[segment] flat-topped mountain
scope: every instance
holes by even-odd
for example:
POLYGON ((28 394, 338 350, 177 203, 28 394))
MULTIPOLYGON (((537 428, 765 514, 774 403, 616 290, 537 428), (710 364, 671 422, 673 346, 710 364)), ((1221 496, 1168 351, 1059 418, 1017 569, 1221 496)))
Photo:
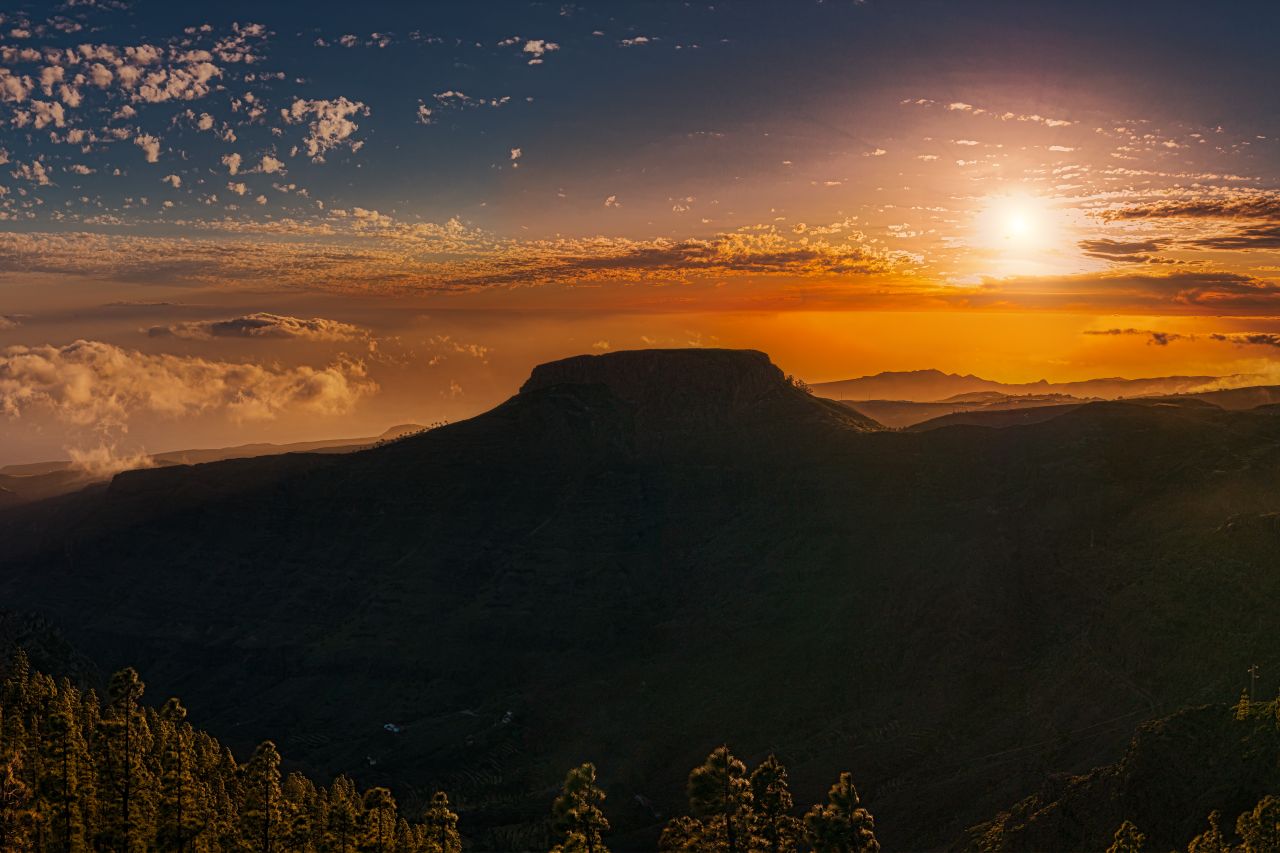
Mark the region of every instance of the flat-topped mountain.
POLYGON ((1280 656, 1275 512, 1280 480, 1280 418, 1273 407, 1228 412, 1217 405, 1087 403, 1044 422, 1006 429, 876 430, 788 382, 759 352, 618 353, 539 366, 522 392, 485 414, 354 454, 291 454, 126 472, 104 488, 0 512, 0 598, 11 608, 43 613, 106 672, 125 663, 145 672, 153 696, 181 695, 198 723, 241 751, 266 737, 320 778, 347 771, 363 785, 389 785, 409 811, 437 786, 451 792, 470 836, 491 850, 542 846, 545 800, 566 767, 593 760, 608 792, 614 849, 653 849, 661 822, 685 801, 680 774, 724 741, 753 764, 774 751, 788 765, 798 801, 818 801, 839 771, 853 769, 886 849, 937 849, 1039 788, 1047 769, 1077 773, 1119 759, 1136 715, 1238 695, 1243 651, 1270 673, 1280 656))
POLYGON ((700 430, 738 432, 744 429, 768 429, 822 426, 858 430, 879 430, 879 425, 866 416, 817 397, 798 387, 762 352, 747 350, 697 349, 623 351, 573 357, 537 366, 519 391, 523 395, 563 385, 601 385, 633 408, 639 430, 647 437, 700 430))

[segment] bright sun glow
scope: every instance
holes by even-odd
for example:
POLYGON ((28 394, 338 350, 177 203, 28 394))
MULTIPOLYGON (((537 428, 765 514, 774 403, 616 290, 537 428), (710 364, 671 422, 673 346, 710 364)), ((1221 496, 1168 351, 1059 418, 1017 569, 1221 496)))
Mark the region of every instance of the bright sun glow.
POLYGON ((1007 221, 1005 229, 1009 238, 1014 239, 1021 239, 1030 236, 1034 230, 1033 222, 1030 216, 1023 212, 1018 211, 1012 214, 1007 221))
POLYGON ((1037 275, 1067 272, 1075 266, 1077 253, 1073 248, 1072 230, 1062 213, 1050 201, 1025 192, 1010 192, 988 197, 982 204, 974 220, 971 245, 982 253, 988 275, 1037 275))

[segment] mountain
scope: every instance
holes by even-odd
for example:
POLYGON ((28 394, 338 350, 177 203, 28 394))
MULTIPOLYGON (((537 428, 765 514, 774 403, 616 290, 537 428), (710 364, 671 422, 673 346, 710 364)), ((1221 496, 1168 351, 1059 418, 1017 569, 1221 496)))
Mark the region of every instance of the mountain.
POLYGON ((872 400, 927 402, 943 401, 957 396, 983 392, 996 392, 1007 395, 1027 395, 1064 394, 1079 398, 1117 398, 1185 393, 1223 385, 1246 385, 1250 377, 1176 376, 1133 379, 1121 378, 1104 378, 1058 383, 1042 380, 1032 383, 1004 383, 971 375, 949 374, 933 369, 915 371, 887 372, 851 379, 812 384, 815 393, 826 398, 857 401, 872 400))
MULTIPOLYGON (((1024 424, 1046 419, 1098 398, 1086 398, 1057 393, 1011 395, 995 391, 976 391, 957 394, 937 402, 918 402, 893 400, 839 401, 843 405, 887 427, 897 429, 931 429, 939 426, 961 424, 1000 426, 1024 424)), ((1280 403, 1280 386, 1250 386, 1170 395, 1143 395, 1124 398, 1136 401, 1196 399, 1229 410, 1242 410, 1280 403)))
MULTIPOLYGON (((394 426, 375 437, 335 439, 283 444, 260 443, 224 448, 168 451, 141 457, 135 467, 161 467, 175 465, 187 465, 231 459, 290 453, 346 453, 364 449, 379 443, 396 440, 426 429, 414 423, 394 426)), ((17 464, 0 467, 0 507, 34 501, 69 493, 110 479, 116 470, 100 471, 73 461, 59 461, 17 464)))
POLYGON ((794 386, 761 353, 694 350, 604 354, 538 366, 518 395, 481 416, 357 453, 281 455, 124 472, 102 487, 0 512, 0 598, 8 607, 43 613, 106 671, 128 663, 146 673, 151 696, 179 695, 200 713, 199 724, 239 751, 269 737, 317 779, 349 771, 362 786, 389 785, 410 809, 437 786, 455 797, 466 833, 487 849, 542 846, 545 803, 564 769, 588 760, 599 766, 617 850, 652 849, 663 819, 685 803, 681 773, 725 741, 753 765, 773 751, 787 764, 798 802, 818 802, 841 770, 853 770, 886 849, 940 849, 1038 788, 1047 772, 1081 773, 1121 758, 1134 720, 1237 695, 1247 661, 1263 665, 1262 692, 1274 693, 1280 650, 1277 500, 1280 480, 1280 409, 1093 401, 1041 423, 1003 429, 887 430, 794 386))

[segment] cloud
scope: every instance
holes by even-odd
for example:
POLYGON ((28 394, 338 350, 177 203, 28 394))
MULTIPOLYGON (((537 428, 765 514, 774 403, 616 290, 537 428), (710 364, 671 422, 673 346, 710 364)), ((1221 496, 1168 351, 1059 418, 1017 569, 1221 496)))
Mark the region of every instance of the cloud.
POLYGON ((126 428, 131 416, 141 413, 178 417, 220 412, 234 420, 268 420, 287 412, 338 414, 348 412, 359 399, 377 390, 359 362, 338 362, 325 367, 274 367, 132 351, 104 342, 79 340, 67 345, 13 346, 0 350, 0 414, 14 419, 29 413, 48 412, 70 425, 126 428))
POLYGON ((1261 345, 1273 347, 1280 347, 1280 334, 1270 333, 1216 333, 1209 336, 1212 340, 1239 345, 1261 345))
POLYGON ((1024 113, 994 110, 959 101, 943 103, 930 99, 918 98, 905 100, 900 103, 907 105, 927 107, 941 107, 947 111, 965 113, 976 116, 984 116, 1002 121, 1010 121, 1032 123, 1054 128, 1071 126, 1077 123, 1072 120, 1044 116, 1037 113, 1024 113))
POLYGON ((599 280, 660 284, 699 277, 764 276, 821 277, 892 270, 911 260, 909 255, 877 249, 847 223, 807 226, 801 234, 762 225, 709 238, 637 240, 599 237, 524 241, 497 237, 454 220, 442 224, 403 222, 375 210, 330 210, 328 219, 318 223, 280 219, 252 224, 236 219, 205 221, 172 220, 188 232, 181 237, 145 237, 127 233, 99 234, 88 232, 0 232, 0 277, 7 273, 62 275, 137 282, 198 283, 216 286, 255 284, 348 292, 467 292, 491 287, 599 280), (202 240, 199 231, 226 233, 202 240))
POLYGON ((1186 218, 1233 219, 1253 219, 1280 220, 1280 193, 1270 192, 1246 192, 1210 195, 1191 199, 1156 201, 1123 206, 1103 213, 1103 219, 1118 220, 1186 218))
POLYGON ((315 162, 324 162, 324 154, 345 143, 353 152, 358 150, 364 143, 350 139, 359 126, 352 120, 352 116, 369 116, 370 110, 364 103, 341 97, 331 100, 295 100, 290 108, 281 110, 282 118, 289 124, 307 122, 309 131, 303 142, 307 154, 315 162))
POLYGON ((1210 313, 1247 314, 1256 311, 1273 312, 1280 308, 1280 285, 1242 273, 1206 270, 1180 270, 1167 274, 1149 274, 1133 272, 987 279, 980 288, 955 293, 948 301, 974 307, 1004 305, 1025 308, 1068 308, 1095 311, 1151 311, 1206 314, 1210 313))
POLYGON ((26 181, 39 186, 50 186, 52 182, 44 165, 40 160, 34 160, 28 163, 15 163, 16 168, 9 173, 13 178, 26 181))
POLYGON ((772 229, 722 234, 710 239, 635 241, 555 242, 526 244, 522 253, 490 265, 491 269, 456 279, 461 284, 490 286, 517 283, 530 284, 587 281, 665 282, 734 275, 810 277, 820 278, 888 271, 895 263, 894 257, 864 245, 855 234, 854 242, 832 243, 814 239, 791 240, 772 229))
POLYGON ((155 136, 148 134, 141 134, 134 138, 134 143, 143 150, 146 162, 150 163, 154 163, 158 162, 159 156, 160 140, 155 136))
POLYGON ((1280 222, 1273 224, 1240 229, 1232 233, 1202 237, 1184 241, 1183 245, 1200 249, 1217 250, 1261 250, 1280 249, 1280 222))
POLYGON ((560 46, 557 43, 541 39, 532 39, 526 41, 522 49, 522 53, 528 54, 532 57, 527 64, 534 65, 541 64, 543 61, 542 57, 547 53, 559 50, 560 46))
POLYGON ((1179 241, 1180 247, 1203 250, 1268 250, 1280 248, 1280 193, 1254 190, 1222 190, 1195 198, 1157 201, 1126 205, 1102 213, 1105 220, 1161 220, 1185 227, 1207 222, 1206 226, 1179 241))
POLYGON ((67 447, 66 451, 70 457, 73 467, 95 478, 108 478, 123 471, 155 467, 156 463, 148 454, 141 452, 130 454, 122 454, 104 441, 94 448, 83 449, 67 447))
POLYGON ((1162 331, 1131 328, 1113 328, 1105 330, 1086 330, 1083 334, 1095 336, 1145 336, 1150 339, 1146 342, 1150 345, 1165 346, 1174 341, 1183 340, 1193 340, 1194 336, 1162 331))
POLYGON ((218 338, 300 339, 318 341, 348 341, 367 338, 369 334, 363 328, 339 321, 321 318, 305 319, 260 312, 230 319, 193 321, 149 328, 147 333, 153 337, 173 337, 204 340, 218 338))
POLYGON ((1155 252, 1163 248, 1163 243, 1157 240, 1122 241, 1106 238, 1091 240, 1084 240, 1079 243, 1080 248, 1092 256, 1099 257, 1121 257, 1155 252))
POLYGON ((11 315, 0 315, 0 331, 11 330, 22 325, 23 315, 11 315))
POLYGON ((234 176, 238 174, 242 161, 241 155, 235 152, 221 157, 221 163, 226 166, 230 175, 234 176))
POLYGON ((1078 242, 1079 247, 1087 257, 1116 262, 1147 263, 1157 263, 1162 261, 1154 254, 1166 248, 1166 241, 1156 239, 1138 240, 1117 240, 1109 238, 1088 239, 1078 242))

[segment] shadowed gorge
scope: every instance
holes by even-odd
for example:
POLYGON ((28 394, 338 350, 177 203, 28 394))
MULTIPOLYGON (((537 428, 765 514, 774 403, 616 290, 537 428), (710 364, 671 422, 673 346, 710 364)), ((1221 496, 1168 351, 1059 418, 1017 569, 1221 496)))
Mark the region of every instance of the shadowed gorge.
POLYGON ((304 768, 394 788, 401 799, 435 787, 448 791, 481 843, 526 845, 541 830, 543 794, 566 768, 590 759, 615 797, 615 847, 652 845, 661 824, 635 795, 669 815, 681 797, 671 772, 726 740, 754 762, 773 751, 788 764, 797 794, 814 801, 841 769, 853 767, 887 849, 942 847, 1037 787, 1046 774, 1114 762, 1137 722, 1184 705, 1232 697, 1249 660, 1276 658, 1274 481, 1280 473, 1280 421, 1271 407, 1230 412, 1204 401, 1091 403, 1032 426, 885 432, 795 387, 759 352, 696 351, 606 354, 537 367, 522 392, 487 414, 356 454, 280 456, 122 473, 103 488, 4 513, 4 601, 48 614, 104 667, 137 664, 157 691, 200 706, 207 729, 235 746, 271 737, 304 768))

